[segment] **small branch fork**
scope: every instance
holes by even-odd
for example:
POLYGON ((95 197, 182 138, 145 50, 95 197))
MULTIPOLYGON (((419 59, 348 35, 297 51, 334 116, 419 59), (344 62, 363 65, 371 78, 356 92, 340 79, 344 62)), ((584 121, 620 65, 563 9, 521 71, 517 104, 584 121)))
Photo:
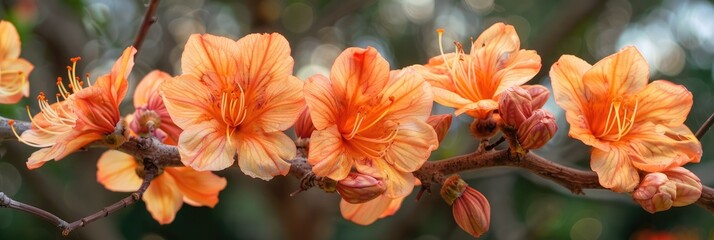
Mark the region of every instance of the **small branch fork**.
MULTIPOLYGON (((507 148, 503 150, 490 150, 475 152, 437 161, 428 161, 418 170, 413 173, 422 183, 422 188, 419 194, 419 198, 425 191, 429 191, 431 185, 440 184, 451 174, 477 169, 502 166, 522 168, 561 185, 575 194, 583 194, 583 189, 604 189, 599 183, 596 172, 571 168, 543 158, 533 153, 521 154, 515 154, 507 148)), ((16 201, 0 192, 0 207, 12 208, 27 212, 40 217, 52 223, 62 230, 63 235, 67 235, 73 230, 109 215, 114 212, 138 201, 146 190, 160 168, 182 166, 178 149, 174 146, 166 145, 153 138, 131 138, 116 149, 134 156, 137 159, 144 159, 144 163, 146 175, 140 189, 124 199, 82 219, 69 223, 54 215, 41 209, 16 201)), ((307 161, 305 148, 299 147, 296 158, 292 160, 289 174, 301 180, 301 187, 293 195, 316 186, 326 192, 334 192, 336 182, 328 178, 318 177, 311 171, 311 166, 307 161)), ((714 212, 714 189, 704 186, 697 204, 711 212, 714 212)), ((9 119, 0 118, 0 140, 12 139, 8 124, 9 119)), ((15 127, 18 132, 22 132, 30 128, 29 122, 15 121, 15 127)), ((699 139, 711 125, 712 117, 697 131, 699 139)), ((500 139, 488 149, 501 143, 500 139)))

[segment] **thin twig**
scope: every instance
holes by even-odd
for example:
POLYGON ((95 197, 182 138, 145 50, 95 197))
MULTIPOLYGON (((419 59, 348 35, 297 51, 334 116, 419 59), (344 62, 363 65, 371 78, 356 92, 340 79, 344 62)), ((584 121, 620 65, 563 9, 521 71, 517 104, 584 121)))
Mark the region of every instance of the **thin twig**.
POLYGON ((16 201, 12 199, 2 192, 0 192, 0 207, 15 209, 23 211, 40 217, 60 228, 64 228, 68 226, 68 223, 55 215, 39 208, 16 201))
POLYGON ((697 131, 694 135, 698 138, 697 139, 701 140, 703 136, 710 128, 714 123, 714 113, 712 113, 712 114, 705 122, 697 131))
POLYGON ((506 140, 505 137, 502 137, 500 138, 495 142, 491 144, 486 146, 485 149, 487 151, 489 151, 493 149, 506 140))
POLYGON ((135 39, 133 46, 139 51, 140 47, 141 47, 151 25, 157 21, 157 17, 156 17, 155 13, 158 7, 159 0, 151 0, 148 7, 146 11, 141 25, 135 39))

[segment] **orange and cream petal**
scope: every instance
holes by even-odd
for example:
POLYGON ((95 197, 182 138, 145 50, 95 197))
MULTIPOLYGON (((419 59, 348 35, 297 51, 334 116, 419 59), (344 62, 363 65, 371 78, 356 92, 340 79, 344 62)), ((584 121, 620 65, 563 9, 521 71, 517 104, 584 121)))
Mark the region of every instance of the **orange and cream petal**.
POLYGON ((111 84, 113 89, 111 92, 118 105, 121 102, 125 96, 128 86, 128 77, 134 65, 134 57, 137 51, 133 46, 130 46, 125 49, 119 59, 115 63, 112 68, 110 74, 111 84))
POLYGON ((605 151, 595 148, 592 150, 591 159, 591 169, 596 172, 598 176, 599 182, 602 186, 616 192, 632 192, 639 183, 640 179, 636 168, 631 163, 632 160, 629 155, 629 149, 622 146, 612 146, 609 151, 605 151))
POLYGON ((214 207, 219 201, 218 195, 226 186, 227 182, 225 178, 216 175, 209 171, 199 172, 187 167, 176 167, 174 168, 165 168, 165 173, 171 175, 178 188, 182 194, 186 202, 194 206, 203 206, 214 207))
POLYGON ((321 130, 325 129, 332 125, 336 124, 339 110, 341 106, 335 98, 335 94, 333 91, 331 83, 325 76, 319 75, 315 75, 306 80, 304 87, 304 93, 305 101, 309 109, 312 121, 316 129, 321 130))
MULTIPOLYGON (((206 34, 202 35, 198 34, 193 34, 188 39, 183 52, 181 60, 182 73, 193 75, 194 77, 201 78, 205 76, 210 76, 205 83, 212 89, 219 91, 225 86, 232 84, 234 77, 238 72, 239 65, 238 58, 240 53, 234 40, 223 37, 206 34)), ((253 49, 245 49, 245 51, 250 51, 253 49)))
POLYGON ((424 81, 422 77, 418 73, 413 70, 407 68, 398 72, 400 74, 395 74, 395 78, 391 80, 386 88, 381 93, 381 95, 388 98, 392 101, 389 114, 384 118, 398 120, 412 117, 424 121, 426 121, 431 112, 433 101, 433 94, 430 85, 424 81))
POLYGON ((669 126, 677 126, 683 124, 693 104, 693 98, 692 93, 687 90, 684 86, 675 84, 665 80, 658 80, 652 82, 642 91, 637 94, 638 100, 635 121, 640 122, 646 121, 669 126))
POLYGON ((358 204, 353 204, 348 202, 343 199, 340 203, 340 210, 343 217, 348 220, 360 225, 370 225, 378 219, 393 215, 399 208, 404 198, 390 198, 383 195, 381 195, 376 198, 367 202, 358 204))
POLYGON ((331 73, 330 77, 335 95, 345 98, 336 100, 345 102, 356 104, 360 96, 375 96, 383 90, 389 80, 389 63, 380 55, 376 49, 369 47, 365 49, 352 47, 343 51, 336 59, 331 69, 331 73))
POLYGON ((189 126, 201 123, 214 118, 212 111, 214 108, 212 100, 211 91, 207 86, 201 83, 200 79, 191 75, 182 75, 164 82, 161 87, 161 93, 163 97, 164 103, 172 118, 175 124, 183 129, 187 129, 189 126))
POLYGON ((183 131, 179 137, 178 149, 180 154, 182 163, 187 166, 199 171, 215 171, 222 170, 230 166, 234 163, 234 156, 236 152, 236 147, 228 143, 228 137, 224 127, 215 120, 211 120, 202 123, 189 126, 183 131))
POLYGON ((134 94, 133 102, 135 108, 141 107, 148 104, 150 98, 159 92, 161 84, 168 79, 173 78, 168 73, 158 70, 153 70, 142 79, 136 87, 134 94))
POLYGON ((589 126, 589 120, 583 115, 576 112, 566 111, 566 121, 570 124, 569 131, 569 136, 576 139, 581 140, 585 144, 599 149, 605 151, 609 151, 610 147, 610 142, 601 140, 594 136, 589 126))
POLYGON ((154 179, 151 184, 143 195, 143 200, 146 204, 147 209, 153 218, 162 225, 170 223, 174 220, 176 214, 183 204, 182 199, 183 197, 173 178, 167 174, 161 174, 154 179))
POLYGON ((41 149, 34 152, 28 159, 26 164, 29 169, 35 169, 40 167, 48 161, 53 159, 57 161, 87 145, 88 144, 103 138, 102 134, 94 133, 89 133, 80 135, 62 136, 57 143, 51 147, 41 149))
POLYGON ((2 20, 4 21, 0 21, 0 39, 2 39, 0 42, 0 61, 11 59, 16 59, 20 56, 21 48, 21 43, 19 35, 16 29, 12 23, 2 20))
POLYGON ((413 172, 420 168, 430 155, 433 150, 437 149, 439 145, 437 135, 431 126, 424 122, 415 118, 409 118, 397 123, 392 123, 397 130, 397 135, 387 149, 384 156, 384 160, 391 165, 395 167, 397 171, 404 172, 413 172))
POLYGON ((115 150, 108 150, 101 155, 97 163, 97 181, 103 185, 108 190, 120 192, 129 192, 136 191, 142 185, 142 180, 136 173, 136 169, 138 165, 135 159, 131 155, 115 150))
POLYGON ((584 98, 587 92, 583 84, 583 75, 593 67, 591 65, 579 58, 571 55, 564 55, 551 67, 550 76, 555 100, 558 105, 567 111, 582 114, 584 110, 583 106, 588 100, 584 98))
POLYGON ((348 152, 345 147, 341 134, 338 130, 336 124, 323 130, 317 130, 313 132, 310 138, 311 140, 308 157, 308 162, 313 166, 312 171, 318 176, 325 176, 337 181, 344 179, 350 171, 353 164, 348 152))
POLYGON ((0 68, 1 72, 0 79, 0 103, 7 104, 17 103, 23 96, 27 97, 29 94, 29 85, 28 76, 34 67, 31 63, 24 59, 16 59, 14 60, 8 60, 0 62, 0 68))
POLYGON ((384 194, 388 197, 393 198, 403 197, 411 193, 415 182, 415 178, 411 172, 401 172, 381 158, 372 160, 366 158, 355 161, 355 166, 358 172, 382 179, 385 182, 386 190, 384 194))
POLYGON ((461 114, 465 113, 475 118, 484 119, 488 118, 493 111, 498 109, 498 102, 490 99, 483 99, 485 100, 480 100, 476 102, 470 103, 459 108, 455 112, 456 117, 461 114))
MULTIPOLYGON (((408 67, 420 74, 424 80, 428 82, 432 87, 437 88, 442 88, 451 91, 455 91, 453 85, 450 75, 447 69, 439 64, 443 64, 443 57, 439 56, 429 59, 429 64, 425 65, 413 65, 408 67)), ((445 55, 453 55, 453 53, 445 55)))
POLYGON ((664 125, 657 125, 648 122, 639 126, 632 130, 626 137, 628 141, 628 145, 633 149, 636 154, 632 158, 632 165, 638 169, 649 172, 661 172, 674 167, 678 167, 690 162, 699 162, 702 154, 701 144, 690 130, 685 126, 681 125, 677 127, 671 128, 664 125))
POLYGON ((534 50, 520 50, 512 55, 507 61, 503 63, 506 67, 498 72, 496 76, 499 81, 498 86, 493 95, 494 99, 502 93, 506 89, 512 86, 522 85, 532 79, 539 71, 541 67, 541 58, 534 50))
POLYGON ((276 82, 267 85, 263 93, 253 95, 256 97, 250 102, 263 104, 249 104, 249 113, 241 127, 250 128, 258 128, 265 132, 269 132, 284 131, 293 125, 304 108, 305 102, 303 95, 303 82, 294 76, 289 75, 284 81, 276 82))
POLYGON ((269 180, 278 175, 287 175, 290 169, 290 164, 288 161, 292 159, 296 156, 296 148, 294 142, 286 135, 282 132, 260 133, 262 132, 251 132, 249 133, 240 133, 237 144, 238 152, 238 160, 239 166, 244 173, 249 176, 265 180, 269 180))
POLYGON ((471 100, 464 98, 456 93, 446 89, 438 87, 433 86, 432 88, 434 100, 435 101, 440 104, 447 107, 460 108, 466 105, 473 103, 471 100))
POLYGON ((271 84, 281 84, 293 71, 294 60, 290 55, 291 51, 289 43, 285 37, 277 33, 269 34, 250 34, 240 39, 235 43, 239 51, 237 56, 239 64, 239 77, 235 79, 236 83, 242 85, 247 92, 257 92, 261 91, 271 84))
MULTIPOLYGON (((607 100, 619 97, 631 96, 646 88, 649 76, 649 67, 644 58, 635 47, 630 46, 624 48, 617 53, 607 57, 594 64, 592 68, 583 75, 583 86, 592 93, 593 97, 607 98, 607 100)), ((591 101, 603 100, 601 99, 588 99, 591 101)))
POLYGON ((498 61, 502 54, 499 53, 508 52, 513 52, 520 48, 520 40, 513 25, 507 25, 501 22, 499 22, 494 24, 482 32, 478 38, 474 42, 470 54, 474 55, 478 54, 480 48, 486 48, 490 58, 488 59, 483 59, 487 62, 491 62, 498 61))

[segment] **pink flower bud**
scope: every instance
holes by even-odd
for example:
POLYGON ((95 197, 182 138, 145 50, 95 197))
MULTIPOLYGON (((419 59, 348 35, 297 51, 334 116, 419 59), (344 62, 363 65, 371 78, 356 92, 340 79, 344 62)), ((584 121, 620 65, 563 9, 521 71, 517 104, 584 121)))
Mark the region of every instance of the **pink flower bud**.
POLYGON ((518 127, 530 116, 532 115, 532 107, 531 103, 532 99, 528 91, 518 86, 512 86, 503 92, 500 97, 498 106, 499 112, 503 121, 507 126, 518 127))
POLYGON ((441 142, 447 133, 450 127, 452 120, 452 115, 450 114, 444 114, 440 115, 434 115, 430 116, 427 120, 427 124, 431 125, 434 129, 437 135, 438 140, 440 144, 441 142))
POLYGON ((667 176, 669 180, 675 183, 676 187, 676 196, 671 206, 685 206, 693 203, 697 201, 700 197, 702 193, 702 185, 700 179, 690 171, 682 167, 676 167, 663 172, 667 176))
POLYGON ((336 188, 342 198, 346 201, 353 204, 363 203, 372 200, 386 191, 386 186, 382 181, 368 175, 352 172, 345 179, 338 181, 336 188))
POLYGON ((549 97, 549 92, 547 88, 541 85, 524 85, 520 87, 524 88, 527 92, 528 92, 532 99, 531 104, 532 110, 534 110, 539 109, 543 107, 547 101, 549 97))
POLYGON ((647 174, 632 194, 633 199, 643 207, 647 211, 651 213, 668 210, 672 207, 674 199, 676 196, 676 189, 677 187, 674 181, 670 181, 666 175, 662 173, 657 172, 647 174))
POLYGON ((305 139, 306 138, 310 138, 310 137, 312 133, 316 129, 313 124, 309 110, 305 108, 300 115, 296 121, 294 127, 296 134, 297 137, 305 139))
POLYGON ((488 200, 478 191, 470 187, 466 187, 465 191, 457 198, 452 206, 453 215, 456 222, 464 231, 475 237, 479 237, 488 230, 490 223, 490 206, 488 200))
POLYGON ((518 129, 517 134, 518 140, 521 146, 525 149, 536 149, 545 145, 552 137, 558 129, 554 116, 548 111, 541 109, 536 109, 533 113, 518 129))

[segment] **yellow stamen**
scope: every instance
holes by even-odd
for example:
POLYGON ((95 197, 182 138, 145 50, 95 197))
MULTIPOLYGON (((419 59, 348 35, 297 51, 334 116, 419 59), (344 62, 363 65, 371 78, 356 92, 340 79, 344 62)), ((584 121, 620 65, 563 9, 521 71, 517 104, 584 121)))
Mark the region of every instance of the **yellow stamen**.
POLYGON ((10 126, 13 133, 19 141, 25 144, 30 146, 39 148, 48 147, 53 145, 55 145, 51 143, 49 144, 38 144, 29 142, 23 139, 17 132, 14 126, 14 120, 9 120, 8 123, 9 127, 10 126))

